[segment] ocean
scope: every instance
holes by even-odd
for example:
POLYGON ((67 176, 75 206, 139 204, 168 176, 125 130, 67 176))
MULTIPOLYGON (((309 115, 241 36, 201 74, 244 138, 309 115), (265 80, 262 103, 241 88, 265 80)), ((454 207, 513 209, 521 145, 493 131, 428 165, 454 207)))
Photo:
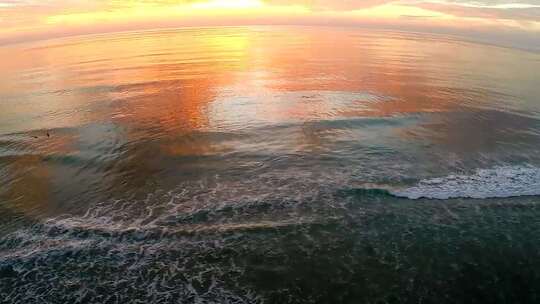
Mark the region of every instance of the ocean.
POLYGON ((536 303, 540 301, 540 53, 469 42, 457 37, 351 28, 345 27, 254 27, 186 28, 74 37, 0 47, 0 303, 536 303))

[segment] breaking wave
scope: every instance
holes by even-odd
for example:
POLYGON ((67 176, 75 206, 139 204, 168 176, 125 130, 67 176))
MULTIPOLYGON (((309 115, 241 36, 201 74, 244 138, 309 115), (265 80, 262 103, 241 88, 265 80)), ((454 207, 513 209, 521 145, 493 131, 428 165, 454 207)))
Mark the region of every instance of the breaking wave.
POLYGON ((445 177, 426 179, 421 181, 416 185, 412 187, 390 191, 391 195, 413 199, 427 198, 432 199, 471 198, 477 199, 496 198, 506 198, 511 197, 540 195, 540 168, 529 166, 502 166, 489 169, 478 169, 474 174, 468 175, 449 175, 445 177))

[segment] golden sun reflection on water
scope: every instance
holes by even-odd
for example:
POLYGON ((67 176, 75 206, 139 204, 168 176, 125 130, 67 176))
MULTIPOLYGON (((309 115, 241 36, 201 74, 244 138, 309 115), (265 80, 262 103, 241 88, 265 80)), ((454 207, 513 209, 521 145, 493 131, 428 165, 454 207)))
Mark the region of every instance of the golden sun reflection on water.
MULTIPOLYGON (((462 111, 464 107, 480 109, 494 100, 510 107, 532 107, 536 89, 531 83, 537 70, 533 64, 525 66, 521 62, 533 62, 536 55, 517 51, 467 43, 444 37, 346 29, 297 27, 285 28, 236 28, 230 27, 158 31, 73 38, 0 50, 2 61, 0 95, 5 102, 0 103, 0 134, 22 134, 24 140, 7 140, 4 162, 13 178, 3 195, 16 201, 22 211, 61 202, 78 196, 81 186, 92 200, 97 196, 112 196, 127 189, 142 188, 153 179, 164 181, 159 174, 176 174, 191 169, 192 163, 180 161, 184 158, 222 157, 236 153, 305 153, 329 147, 340 136, 374 137, 369 130, 338 130, 314 125, 358 119, 396 119, 462 111), (289 128, 287 132, 276 138, 271 135, 273 128, 289 128), (268 142, 255 134, 268 132, 268 142), (522 104, 507 96, 521 96, 522 104), (54 139, 42 137, 50 129, 54 139), (21 197, 24 188, 31 189, 21 197)), ((408 139, 416 125, 402 127, 396 134, 408 139)), ((204 164, 213 168, 227 166, 226 161, 204 164)), ((463 132, 438 126, 437 132, 463 132)), ((448 136, 457 142, 461 136, 448 136)), ((178 181, 171 177, 171 185, 178 181)))

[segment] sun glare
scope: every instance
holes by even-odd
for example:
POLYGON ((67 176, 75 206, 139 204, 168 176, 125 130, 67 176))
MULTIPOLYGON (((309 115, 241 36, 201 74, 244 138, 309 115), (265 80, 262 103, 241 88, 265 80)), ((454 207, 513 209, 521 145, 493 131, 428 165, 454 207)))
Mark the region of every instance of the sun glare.
POLYGON ((205 2, 199 2, 192 4, 192 7, 198 9, 234 9, 255 8, 261 7, 265 4, 259 0, 212 0, 205 2))
MULTIPOLYGON (((520 41, 524 36, 528 40, 533 40, 540 30, 540 22, 533 11, 538 6, 531 4, 516 4, 508 3, 495 6, 478 5, 471 0, 469 5, 451 4, 447 1, 432 0, 414 1, 368 0, 362 1, 298 0, 294 1, 270 0, 92 0, 85 1, 65 0, 54 0, 65 5, 30 5, 35 1, 25 0, 0 0, 0 42, 74 35, 84 33, 95 33, 158 28, 166 27, 276 24, 291 25, 346 25, 365 26, 417 31, 452 32, 456 34, 470 35, 474 32, 491 37, 503 33, 521 32, 515 39, 520 41), (74 5, 67 5, 76 2, 80 4, 74 5)), ((525 3, 538 0, 519 0, 525 3)), ((460 4, 470 0, 460 0, 460 4)), ((510 2, 514 0, 500 0, 510 2)))

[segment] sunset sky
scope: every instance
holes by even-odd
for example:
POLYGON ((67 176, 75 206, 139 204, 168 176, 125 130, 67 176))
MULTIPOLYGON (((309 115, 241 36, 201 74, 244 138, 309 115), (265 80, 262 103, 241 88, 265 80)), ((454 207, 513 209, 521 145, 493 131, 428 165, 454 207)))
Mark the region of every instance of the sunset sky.
POLYGON ((272 24, 357 26, 399 30, 452 34, 469 37, 475 39, 536 49, 540 39, 540 4, 538 0, 339 0, 134 0, 0 0, 0 44, 73 35, 184 26, 243 25, 259 25, 272 24))

